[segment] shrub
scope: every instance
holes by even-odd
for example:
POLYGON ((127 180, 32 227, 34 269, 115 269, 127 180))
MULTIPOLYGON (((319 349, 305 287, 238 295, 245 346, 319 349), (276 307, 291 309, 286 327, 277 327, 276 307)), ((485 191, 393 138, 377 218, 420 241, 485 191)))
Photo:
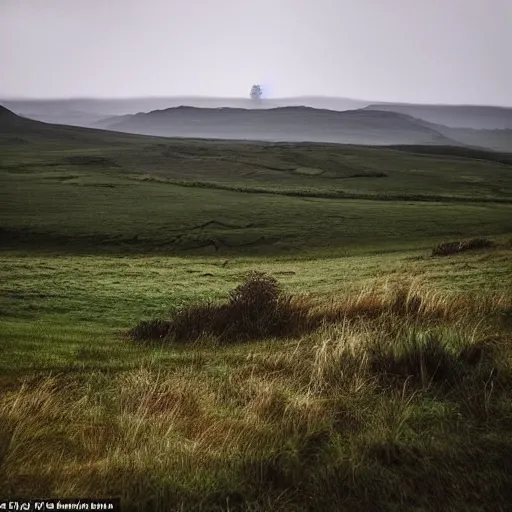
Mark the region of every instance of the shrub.
POLYGON ((129 333, 133 340, 155 340, 196 341, 205 336, 213 336, 222 341, 243 341, 273 337, 288 336, 292 337, 317 326, 320 320, 313 321, 310 317, 308 305, 285 295, 276 279, 261 272, 251 272, 243 283, 230 292, 227 303, 215 303, 211 302, 189 305, 175 313, 169 321, 158 320, 150 322, 143 321, 129 333))
POLYGON ((442 243, 436 246, 432 251, 432 256, 445 256, 467 251, 471 250, 475 250, 489 248, 494 247, 495 244, 491 240, 483 238, 478 238, 465 241, 460 241, 448 242, 442 243))
POLYGON ((170 328, 168 332, 168 338, 172 338, 178 341, 196 341, 205 335, 212 334, 222 330, 222 326, 224 323, 225 312, 226 306, 209 302, 201 304, 190 304, 176 312, 172 318, 170 324, 170 328))
POLYGON ((243 283, 230 292, 228 306, 228 321, 226 327, 226 334, 231 338, 256 338, 280 334, 279 329, 288 313, 285 300, 279 301, 284 298, 281 287, 275 278, 260 272, 251 272, 243 283))
POLYGON ((230 306, 249 311, 257 310, 262 311, 266 311, 274 309, 279 299, 282 295, 282 289, 276 279, 261 272, 252 271, 243 283, 230 292, 229 299, 230 306))
POLYGON ((135 340, 142 341, 149 340, 153 341, 160 340, 164 340, 167 336, 172 323, 159 319, 154 320, 144 321, 141 322, 128 333, 130 337, 135 340))

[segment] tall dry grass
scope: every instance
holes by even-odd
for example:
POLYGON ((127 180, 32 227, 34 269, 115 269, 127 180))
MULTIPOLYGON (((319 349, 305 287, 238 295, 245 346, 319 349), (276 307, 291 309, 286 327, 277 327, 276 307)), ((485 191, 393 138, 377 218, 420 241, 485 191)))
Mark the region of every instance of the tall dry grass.
POLYGON ((200 356, 166 368, 150 364, 130 372, 50 375, 24 381, 0 396, 0 486, 5 496, 121 496, 124 510, 348 510, 427 509, 440 497, 453 509, 486 503, 500 508, 510 499, 512 434, 506 423, 510 413, 511 370, 510 331, 500 323, 501 314, 511 306, 510 296, 481 297, 439 294, 414 284, 406 288, 370 287, 356 294, 326 302, 307 296, 288 298, 288 304, 310 327, 299 337, 270 339, 241 347, 219 346, 215 351, 198 345, 189 349, 200 356))
POLYGON ((279 337, 296 338, 315 331, 325 324, 342 322, 352 318, 385 318, 391 323, 395 317, 405 316, 426 322, 458 321, 464 323, 470 317, 484 318, 490 315, 499 315, 510 309, 510 298, 504 294, 473 295, 447 294, 424 286, 418 281, 410 283, 391 283, 387 281, 379 285, 371 284, 356 293, 349 293, 326 300, 306 294, 298 295, 286 294, 274 278, 255 272, 248 275, 245 281, 231 292, 227 302, 211 302, 190 304, 177 311, 169 320, 159 319, 141 322, 128 333, 131 339, 138 341, 179 342, 195 342, 206 337, 214 337, 221 343, 229 343, 279 337))

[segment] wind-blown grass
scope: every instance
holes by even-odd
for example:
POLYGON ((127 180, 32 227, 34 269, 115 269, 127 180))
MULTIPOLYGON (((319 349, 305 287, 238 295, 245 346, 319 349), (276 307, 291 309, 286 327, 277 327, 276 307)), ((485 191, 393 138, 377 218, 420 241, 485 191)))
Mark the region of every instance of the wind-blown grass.
POLYGON ((125 510, 356 510, 431 509, 441 495, 444 509, 501 510, 511 498, 512 431, 510 427, 511 354, 510 331, 502 319, 512 304, 510 296, 490 295, 477 302, 470 296, 424 291, 416 284, 404 289, 370 288, 323 303, 301 295, 294 300, 306 301, 311 313, 329 319, 318 330, 294 339, 285 338, 219 348, 214 358, 203 358, 200 346, 193 346, 181 365, 168 367, 147 363, 132 371, 49 375, 19 380, 0 397, 2 487, 9 496, 65 496, 88 495, 121 496, 125 510))

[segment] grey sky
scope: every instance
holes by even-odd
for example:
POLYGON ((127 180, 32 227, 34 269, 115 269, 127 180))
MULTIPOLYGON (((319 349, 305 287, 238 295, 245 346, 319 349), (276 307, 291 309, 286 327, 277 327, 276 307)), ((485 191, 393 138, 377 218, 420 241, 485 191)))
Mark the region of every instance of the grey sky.
POLYGON ((0 0, 0 97, 117 97, 162 95, 247 96, 252 83, 261 82, 268 96, 275 97, 302 95, 344 96, 371 100, 512 105, 512 0, 107 0, 0 0))

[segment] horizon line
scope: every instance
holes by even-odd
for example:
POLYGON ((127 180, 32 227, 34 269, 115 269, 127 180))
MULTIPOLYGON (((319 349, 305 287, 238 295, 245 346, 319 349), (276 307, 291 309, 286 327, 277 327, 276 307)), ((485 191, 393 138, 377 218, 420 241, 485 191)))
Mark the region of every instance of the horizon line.
MULTIPOLYGON (((31 101, 35 102, 54 101, 121 101, 169 99, 226 100, 241 100, 252 101, 250 97, 230 96, 179 95, 151 95, 147 96, 120 96, 116 97, 102 96, 54 96, 50 97, 20 96, 16 97, 10 96, 0 96, 0 101, 31 101)), ((271 98, 263 98, 259 101, 265 102, 313 98, 315 99, 338 100, 350 101, 362 103, 366 103, 369 105, 385 105, 389 104, 406 106, 411 105, 417 106, 464 107, 481 107, 502 108, 507 109, 512 108, 512 104, 507 105, 487 103, 438 103, 397 101, 383 100, 366 100, 352 97, 306 94, 304 95, 275 97, 271 98)))

